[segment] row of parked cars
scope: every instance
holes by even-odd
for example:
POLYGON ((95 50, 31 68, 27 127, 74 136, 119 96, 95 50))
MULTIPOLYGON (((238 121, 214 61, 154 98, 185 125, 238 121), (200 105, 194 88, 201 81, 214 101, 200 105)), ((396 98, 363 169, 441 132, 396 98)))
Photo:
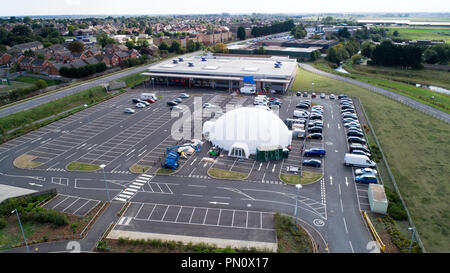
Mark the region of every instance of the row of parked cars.
MULTIPOLYGON (((308 93, 307 91, 301 92, 302 91, 297 91, 296 94, 296 96, 308 97, 308 93)), ((314 92, 311 93, 311 98, 316 98, 317 96, 318 95, 314 92)), ((334 94, 330 94, 329 97, 330 99, 334 100, 336 98, 334 94)), ((321 93, 320 96, 321 99, 325 99, 326 97, 325 93, 321 93)))
POLYGON ((344 95, 339 95, 340 105, 344 126, 346 129, 347 140, 349 144, 349 153, 346 154, 344 158, 344 164, 347 166, 362 167, 362 169, 355 170, 355 183, 378 183, 377 174, 376 170, 374 169, 376 166, 375 162, 371 160, 371 156, 370 150, 367 145, 367 141, 364 137, 364 133, 359 122, 353 102, 351 99, 344 95))
MULTIPOLYGON (((140 98, 133 98, 131 102, 135 104, 135 108, 144 108, 149 106, 154 103, 158 100, 157 96, 153 93, 143 93, 140 98)), ((124 111, 124 113, 130 113, 128 114, 136 113, 134 112, 136 111, 131 108, 126 108, 124 111)))
POLYGON ((185 93, 181 93, 178 97, 178 98, 172 100, 167 102, 167 105, 171 107, 171 110, 180 110, 182 109, 178 106, 177 105, 183 102, 183 99, 186 99, 190 97, 189 95, 185 93))

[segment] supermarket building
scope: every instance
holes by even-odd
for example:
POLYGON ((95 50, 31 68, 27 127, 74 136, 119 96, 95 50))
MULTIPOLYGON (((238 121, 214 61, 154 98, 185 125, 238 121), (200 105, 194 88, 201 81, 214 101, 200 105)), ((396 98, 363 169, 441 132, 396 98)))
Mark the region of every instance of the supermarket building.
POLYGON ((149 85, 180 86, 187 88, 208 88, 234 91, 245 85, 250 78, 256 86, 257 91, 270 90, 274 90, 280 93, 286 92, 290 87, 295 79, 296 74, 298 67, 297 61, 286 57, 272 56, 267 58, 226 56, 210 56, 198 56, 187 58, 178 58, 169 60, 155 65, 149 68, 143 75, 149 76, 149 85))

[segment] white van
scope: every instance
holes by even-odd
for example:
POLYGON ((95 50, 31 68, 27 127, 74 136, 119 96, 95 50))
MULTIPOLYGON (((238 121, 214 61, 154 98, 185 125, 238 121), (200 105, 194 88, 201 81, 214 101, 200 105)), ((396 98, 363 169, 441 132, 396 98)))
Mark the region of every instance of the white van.
POLYGON ((245 85, 245 86, 240 88, 240 93, 243 94, 255 94, 256 92, 256 86, 252 85, 245 85))
POLYGON ((364 155, 352 154, 347 153, 346 155, 345 153, 344 162, 345 166, 360 167, 364 168, 369 167, 374 168, 376 165, 376 163, 368 158, 368 157, 364 155))
POLYGON ((310 115, 306 112, 301 110, 295 110, 293 114, 294 117, 297 118, 308 118, 309 116, 310 115))
POLYGON ((143 100, 152 99, 156 101, 157 100, 157 96, 153 93, 142 93, 140 98, 143 100))

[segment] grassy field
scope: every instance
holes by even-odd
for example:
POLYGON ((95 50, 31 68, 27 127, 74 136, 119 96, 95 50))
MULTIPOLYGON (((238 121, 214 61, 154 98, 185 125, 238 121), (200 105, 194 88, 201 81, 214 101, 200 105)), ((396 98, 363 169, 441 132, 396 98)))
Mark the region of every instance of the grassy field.
POLYGON ((388 36, 392 38, 396 38, 413 40, 443 40, 448 44, 450 41, 450 28, 428 27, 388 27, 389 31, 388 36), (400 34, 396 37, 393 34, 396 29, 400 34), (445 35, 439 33, 441 33, 447 34, 445 35))
POLYGON ((9 92, 16 89, 21 88, 25 88, 33 86, 33 84, 28 83, 24 82, 14 81, 10 81, 11 85, 0 85, 0 93, 4 93, 9 92))
MULTIPOLYGON (((34 84, 38 81, 42 79, 39 78, 26 76, 20 76, 16 78, 15 81, 20 82, 32 84, 34 84)), ((48 86, 57 85, 61 83, 61 81, 55 80, 43 79, 47 84, 48 86)))
POLYGON ((212 177, 219 179, 220 179, 241 180, 246 178, 248 175, 249 174, 232 171, 229 171, 215 168, 211 168, 208 170, 208 174, 212 177))
MULTIPOLYGON (((450 174, 450 164, 449 160, 450 148, 450 125, 422 113, 409 107, 378 94, 356 86, 317 75, 300 69, 292 89, 311 90, 311 82, 315 82, 314 89, 318 92, 326 92, 343 93, 359 97, 373 126, 401 192, 416 225, 421 238, 428 252, 450 252, 450 203, 448 199, 450 188, 448 181, 450 174)), ((386 186, 392 188, 392 185, 386 184, 386 186)))
POLYGON ((443 87, 448 87, 448 72, 421 70, 412 70, 409 76, 409 71, 393 68, 388 68, 372 66, 357 65, 354 69, 352 64, 344 63, 344 68, 352 74, 348 74, 340 73, 329 67, 326 61, 322 59, 311 64, 321 70, 338 75, 347 77, 374 85, 409 97, 446 112, 450 113, 450 95, 434 92, 427 89, 413 86, 404 82, 411 82, 417 79, 417 82, 430 85, 435 85, 439 84, 443 87), (434 95, 434 99, 430 98, 434 95), (361 71, 357 70, 361 68, 361 71))

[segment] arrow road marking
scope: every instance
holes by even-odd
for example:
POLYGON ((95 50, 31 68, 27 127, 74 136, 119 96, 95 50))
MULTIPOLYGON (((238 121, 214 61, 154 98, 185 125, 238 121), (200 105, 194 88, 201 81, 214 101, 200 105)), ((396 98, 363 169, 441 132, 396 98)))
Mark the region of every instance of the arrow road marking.
POLYGON ((332 179, 334 178, 331 176, 330 177, 330 185, 333 185, 332 179))
POLYGON ((27 183, 32 186, 42 187, 44 186, 39 184, 33 183, 27 183))
POLYGON ((348 178, 346 176, 345 179, 347 188, 349 185, 348 178))
POLYGON ((229 205, 229 203, 215 202, 209 202, 210 204, 221 205, 229 205))

